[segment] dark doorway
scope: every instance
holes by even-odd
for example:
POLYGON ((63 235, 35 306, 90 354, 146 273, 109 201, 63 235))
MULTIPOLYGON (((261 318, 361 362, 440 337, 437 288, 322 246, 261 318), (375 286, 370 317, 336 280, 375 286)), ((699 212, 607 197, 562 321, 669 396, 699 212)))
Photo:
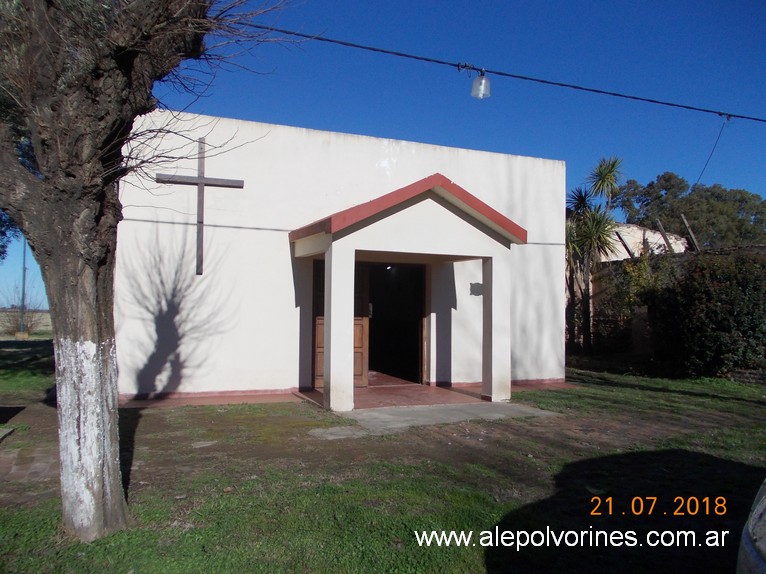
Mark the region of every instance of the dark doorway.
MULTIPOLYGON (((355 386, 367 386, 367 371, 373 371, 415 383, 423 383, 423 321, 425 302, 425 266, 413 264, 386 264, 367 262, 357 262, 355 269, 354 304, 355 338, 356 342, 357 322, 361 324, 362 338, 362 351, 358 353, 356 347, 354 364, 355 386)), ((317 260, 314 264, 313 282, 314 304, 314 388, 323 388, 324 262, 317 260)))
POLYGON ((425 265, 398 264, 361 263, 369 268, 369 370, 378 372, 416 383, 422 383, 422 343, 425 283, 425 265))

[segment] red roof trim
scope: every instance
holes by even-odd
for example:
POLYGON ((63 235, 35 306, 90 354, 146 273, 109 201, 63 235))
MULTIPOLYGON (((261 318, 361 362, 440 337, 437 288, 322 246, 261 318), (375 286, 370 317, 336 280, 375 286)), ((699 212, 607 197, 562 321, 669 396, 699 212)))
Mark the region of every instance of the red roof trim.
POLYGON ((437 173, 363 204, 357 205, 290 232, 289 239, 293 241, 320 233, 336 233, 348 227, 432 190, 475 218, 489 222, 498 231, 515 243, 527 243, 527 231, 441 174, 437 173))

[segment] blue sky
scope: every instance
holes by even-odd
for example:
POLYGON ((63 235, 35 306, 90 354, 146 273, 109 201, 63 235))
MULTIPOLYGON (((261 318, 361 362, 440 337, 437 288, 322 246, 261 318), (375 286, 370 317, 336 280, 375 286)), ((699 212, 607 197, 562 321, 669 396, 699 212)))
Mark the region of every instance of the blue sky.
MULTIPOLYGON (((492 97, 480 101, 469 97, 472 76, 456 69, 312 41, 262 43, 240 61, 247 69, 220 69, 206 96, 194 102, 161 86, 156 91, 169 107, 236 118, 563 160, 567 163, 567 189, 580 184, 601 156, 621 156, 625 178, 647 183, 665 171, 672 171, 695 183, 708 158, 724 121, 719 117, 491 76, 492 97)), ((691 1, 540 1, 294 0, 288 7, 265 18, 259 23, 452 62, 467 62, 479 67, 753 116, 766 117, 766 4, 761 0, 691 1)), ((727 125, 700 182, 747 189, 766 197, 766 124, 733 119, 727 125)), ((20 282, 20 249, 16 245, 0 269, 0 295, 9 283, 20 282)))

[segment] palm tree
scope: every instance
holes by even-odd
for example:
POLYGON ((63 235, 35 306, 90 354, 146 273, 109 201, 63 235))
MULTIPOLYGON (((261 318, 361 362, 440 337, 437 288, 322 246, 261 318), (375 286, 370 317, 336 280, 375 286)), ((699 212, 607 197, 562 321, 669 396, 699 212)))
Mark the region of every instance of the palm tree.
POLYGON ((591 277, 594 266, 604 257, 614 251, 617 224, 610 214, 611 200, 619 190, 620 166, 621 160, 617 158, 602 158, 587 179, 589 186, 581 186, 574 189, 569 193, 567 200, 568 217, 566 239, 566 249, 568 270, 567 283, 569 294, 569 303, 567 309, 567 322, 570 343, 576 339, 575 331, 576 307, 576 286, 579 282, 581 294, 581 325, 584 351, 590 353, 592 349, 591 306, 591 277), (606 198, 606 206, 595 205, 595 199, 601 196, 606 198))
POLYGON ((570 217, 568 212, 566 223, 566 237, 565 241, 566 251, 566 284, 567 290, 566 313, 566 345, 568 351, 577 347, 578 336, 577 329, 577 292, 578 288, 581 284, 579 280, 582 274, 579 247, 576 240, 577 229, 574 219, 570 217))
POLYGON ((592 349, 591 310, 591 276, 593 268, 601 259, 614 251, 615 245, 614 238, 617 224, 608 212, 600 206, 596 207, 582 214, 575 222, 575 242, 576 248, 580 255, 582 275, 582 319, 583 347, 586 353, 590 353, 592 349))
POLYGON ((594 200, 597 198, 592 189, 584 186, 578 186, 569 192, 566 203, 569 212, 568 215, 574 216, 574 219, 590 211, 594 208, 594 200))
POLYGON ((623 175, 620 170, 622 159, 614 157, 602 158, 589 175, 586 181, 590 185, 590 189, 593 195, 597 197, 604 197, 606 201, 606 211, 610 211, 613 198, 619 193, 619 181, 623 175))

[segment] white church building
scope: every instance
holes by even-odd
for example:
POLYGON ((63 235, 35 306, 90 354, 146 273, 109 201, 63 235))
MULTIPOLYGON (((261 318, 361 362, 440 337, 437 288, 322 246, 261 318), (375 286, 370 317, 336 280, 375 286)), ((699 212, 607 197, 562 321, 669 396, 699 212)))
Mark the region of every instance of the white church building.
POLYGON ((564 378, 564 291, 565 164, 558 161, 212 117, 164 112, 151 115, 145 122, 159 128, 128 150, 135 160, 149 155, 159 158, 123 180, 119 189, 125 217, 119 226, 115 308, 120 392, 122 397, 145 397, 283 392, 323 388, 325 407, 338 411, 353 410, 355 389, 367 385, 369 372, 381 372, 416 384, 449 385, 480 382, 483 397, 492 401, 509 401, 515 381, 558 381, 564 378))

